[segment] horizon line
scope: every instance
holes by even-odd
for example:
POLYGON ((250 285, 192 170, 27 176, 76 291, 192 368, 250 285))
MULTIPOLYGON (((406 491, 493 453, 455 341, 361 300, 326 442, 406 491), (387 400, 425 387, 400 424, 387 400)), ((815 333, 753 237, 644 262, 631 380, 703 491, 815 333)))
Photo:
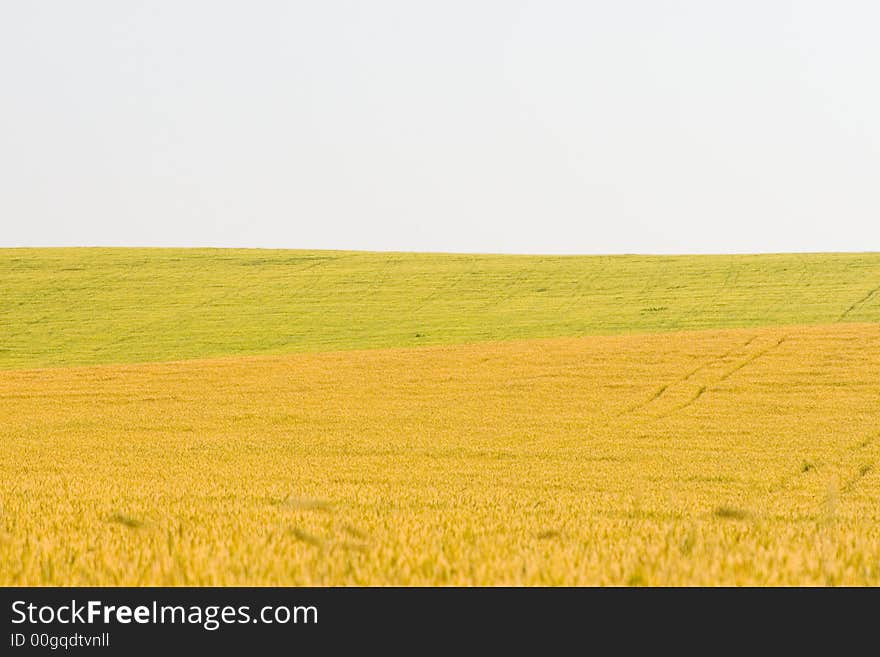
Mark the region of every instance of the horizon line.
POLYGON ((280 251, 381 254, 444 255, 457 256, 566 257, 690 257, 752 256, 813 255, 871 255, 880 254, 880 250, 784 251, 750 251, 662 252, 640 252, 632 251, 583 253, 573 252, 477 251, 429 250, 379 249, 332 248, 243 246, 214 246, 122 245, 23 245, 10 246, 0 245, 0 251, 9 250, 161 250, 222 251, 280 251))

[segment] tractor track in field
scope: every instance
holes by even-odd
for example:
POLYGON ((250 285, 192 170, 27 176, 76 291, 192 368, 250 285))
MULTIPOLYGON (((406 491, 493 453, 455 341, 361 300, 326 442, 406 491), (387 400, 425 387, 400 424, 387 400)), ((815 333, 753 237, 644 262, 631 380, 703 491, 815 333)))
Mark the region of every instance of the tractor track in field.
MULTIPOLYGON (((56 316, 50 313, 48 314, 44 314, 40 317, 29 322, 23 323, 24 328, 16 332, 11 333, 7 336, 9 340, 28 334, 30 331, 28 327, 34 325, 41 325, 50 321, 56 316)), ((115 283, 125 280, 125 276, 117 276, 110 282, 115 283)), ((152 326, 155 324, 152 322, 146 324, 146 326, 152 326)), ((0 329, 2 329, 4 325, 0 324, 0 329)))
MULTIPOLYGON (((757 337, 752 335, 745 343, 734 346, 722 353, 712 357, 706 360, 683 376, 658 388, 650 398, 633 406, 621 413, 623 415, 643 409, 663 396, 666 391, 673 387, 689 381, 694 375, 707 368, 722 361, 738 350, 748 347, 757 337)), ((704 393, 700 393, 697 398, 703 394, 704 393)))
POLYGON ((841 322, 853 312, 860 309, 872 299, 880 290, 880 285, 878 285, 861 298, 852 304, 838 317, 837 321, 841 322))
POLYGON ((783 336, 773 339, 770 345, 751 354, 746 353, 745 358, 729 369, 722 371, 719 375, 702 377, 696 376, 708 369, 723 365, 728 358, 743 350, 747 350, 760 336, 752 336, 743 343, 736 345, 713 357, 708 359, 681 377, 660 387, 647 399, 621 412, 619 416, 631 415, 642 410, 649 410, 674 392, 683 393, 682 386, 694 386, 694 390, 686 400, 656 414, 652 414, 653 419, 670 417, 691 406, 701 399, 705 394, 737 372, 766 355, 784 343, 788 336, 783 336))
MULTIPOLYGON (((822 461, 808 463, 806 462, 797 469, 793 469, 782 476, 778 483, 769 489, 768 494, 773 495, 786 491, 798 478, 814 470, 821 470, 829 465, 845 469, 853 467, 853 461, 857 460, 858 455, 875 444, 880 437, 880 433, 875 432, 869 434, 867 438, 862 439, 859 443, 848 448, 841 461, 829 464, 822 461)), ((858 472, 844 481, 840 487, 840 494, 850 493, 866 476, 876 471, 876 459, 863 460, 858 472)))
MULTIPOLYGON (((170 315, 140 325, 137 331, 132 331, 112 341, 97 346, 97 348, 91 351, 92 355, 104 353, 129 341, 137 338, 144 328, 155 328, 167 323, 175 317, 180 318, 183 314, 199 310, 216 305, 220 302, 233 296, 238 295, 249 289, 256 289, 260 285, 244 281, 243 283, 204 300, 198 303, 180 308, 170 315)), ((297 274, 322 266, 348 256, 327 256, 296 270, 297 274)))
POLYGON ((683 377, 679 382, 685 382, 701 371, 717 363, 721 362, 726 358, 733 354, 737 350, 746 348, 753 343, 757 336, 752 336, 740 346, 731 348, 722 354, 706 361, 683 377))
POLYGON ((514 297, 518 286, 527 280, 530 272, 526 269, 522 269, 516 274, 510 278, 504 293, 493 297, 477 311, 480 312, 485 312, 491 309, 502 305, 514 297))
MULTIPOLYGON (((361 293, 358 299, 362 303, 366 300, 379 294, 382 289, 386 287, 386 283, 392 280, 391 270, 400 263, 402 259, 390 257, 383 262, 381 267, 371 271, 372 284, 361 293)), ((327 311, 324 306, 319 303, 312 305, 307 312, 298 312, 297 319, 301 325, 304 318, 312 318, 327 311)), ((316 277, 308 286, 297 289, 296 293, 314 290, 318 287, 320 279, 316 277)), ((357 258, 359 254, 353 253, 342 257, 351 258, 357 258)), ((354 313, 358 311, 357 307, 351 306, 351 312, 354 313)))
POLYGON ((658 417, 668 417, 677 413, 690 406, 699 400, 707 390, 707 386, 703 385, 705 386, 700 386, 695 395, 685 403, 678 406, 673 409, 667 413, 658 417))
POLYGON ((468 274, 472 274, 475 271, 476 259, 472 257, 467 261, 467 265, 456 275, 452 278, 447 280, 445 285, 436 287, 427 295, 417 302, 415 307, 409 312, 413 316, 439 297, 442 292, 451 289, 455 289, 458 285, 468 274))
MULTIPOLYGON (((841 488, 841 492, 845 493, 849 492, 869 474, 875 471, 876 463, 873 458, 868 461, 863 461, 857 473, 845 482, 841 488)), ((849 454, 858 454, 871 447, 880 436, 880 433, 875 433, 862 441, 857 445, 850 448, 849 454)))
MULTIPOLYGON (((806 260, 803 255, 800 255, 801 269, 800 273, 794 283, 791 287, 797 290, 802 288, 803 284, 809 277, 809 268, 806 260)), ((794 300, 791 294, 787 294, 783 288, 782 298, 770 308, 770 312, 776 314, 792 304, 794 300)))
POLYGON ((735 260, 732 259, 726 273, 721 285, 716 288, 713 293, 705 295, 698 304, 694 313, 701 315, 705 313, 707 309, 718 307, 722 296, 728 290, 731 280, 735 282, 738 278, 738 271, 735 265, 735 260))
POLYGON ((568 315, 581 304, 586 298, 589 291, 592 290, 592 285, 601 275, 607 271, 607 263, 605 257, 600 257, 599 266, 587 276, 576 278, 574 282, 575 283, 571 297, 559 306, 558 311, 562 315, 568 315))
POLYGON ((788 336, 781 336, 776 342, 776 343, 765 349, 752 355, 732 369, 728 371, 721 376, 719 381, 724 381, 734 374, 748 365, 761 358, 777 348, 787 340, 788 336))

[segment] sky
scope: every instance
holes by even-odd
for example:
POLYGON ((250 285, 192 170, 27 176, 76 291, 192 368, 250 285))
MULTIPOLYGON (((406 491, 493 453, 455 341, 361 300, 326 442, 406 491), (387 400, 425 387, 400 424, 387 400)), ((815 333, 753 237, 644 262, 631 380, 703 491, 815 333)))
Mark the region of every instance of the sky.
POLYGON ((519 1, 511 0, 292 1, 158 0, 8 0, 0 3, 0 246, 195 246, 524 253, 719 253, 815 251, 880 251, 880 3, 869 1, 692 0, 519 1))

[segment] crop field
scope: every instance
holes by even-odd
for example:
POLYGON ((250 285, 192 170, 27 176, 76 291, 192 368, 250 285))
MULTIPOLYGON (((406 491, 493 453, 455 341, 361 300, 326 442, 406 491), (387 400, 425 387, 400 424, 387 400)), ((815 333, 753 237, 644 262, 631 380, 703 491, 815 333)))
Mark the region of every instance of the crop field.
POLYGON ((385 348, 521 339, 702 329, 880 321, 880 254, 811 254, 744 256, 618 256, 596 257, 522 256, 236 250, 125 249, 0 249, 0 369, 161 361, 250 354, 385 348))
POLYGON ((879 585, 880 566, 880 254, 824 255, 566 258, 306 252, 49 249, 0 252, 0 585, 555 585, 879 585))

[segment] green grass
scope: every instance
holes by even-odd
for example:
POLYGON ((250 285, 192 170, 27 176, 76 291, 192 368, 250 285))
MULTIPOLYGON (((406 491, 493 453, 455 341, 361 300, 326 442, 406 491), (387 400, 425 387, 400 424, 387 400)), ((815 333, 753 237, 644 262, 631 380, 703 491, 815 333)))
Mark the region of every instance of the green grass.
POLYGON ((632 256, 576 257, 183 249, 0 249, 0 369, 169 360, 240 354, 389 347, 542 337, 836 322, 880 322, 880 254, 834 254, 735 256, 632 256))

